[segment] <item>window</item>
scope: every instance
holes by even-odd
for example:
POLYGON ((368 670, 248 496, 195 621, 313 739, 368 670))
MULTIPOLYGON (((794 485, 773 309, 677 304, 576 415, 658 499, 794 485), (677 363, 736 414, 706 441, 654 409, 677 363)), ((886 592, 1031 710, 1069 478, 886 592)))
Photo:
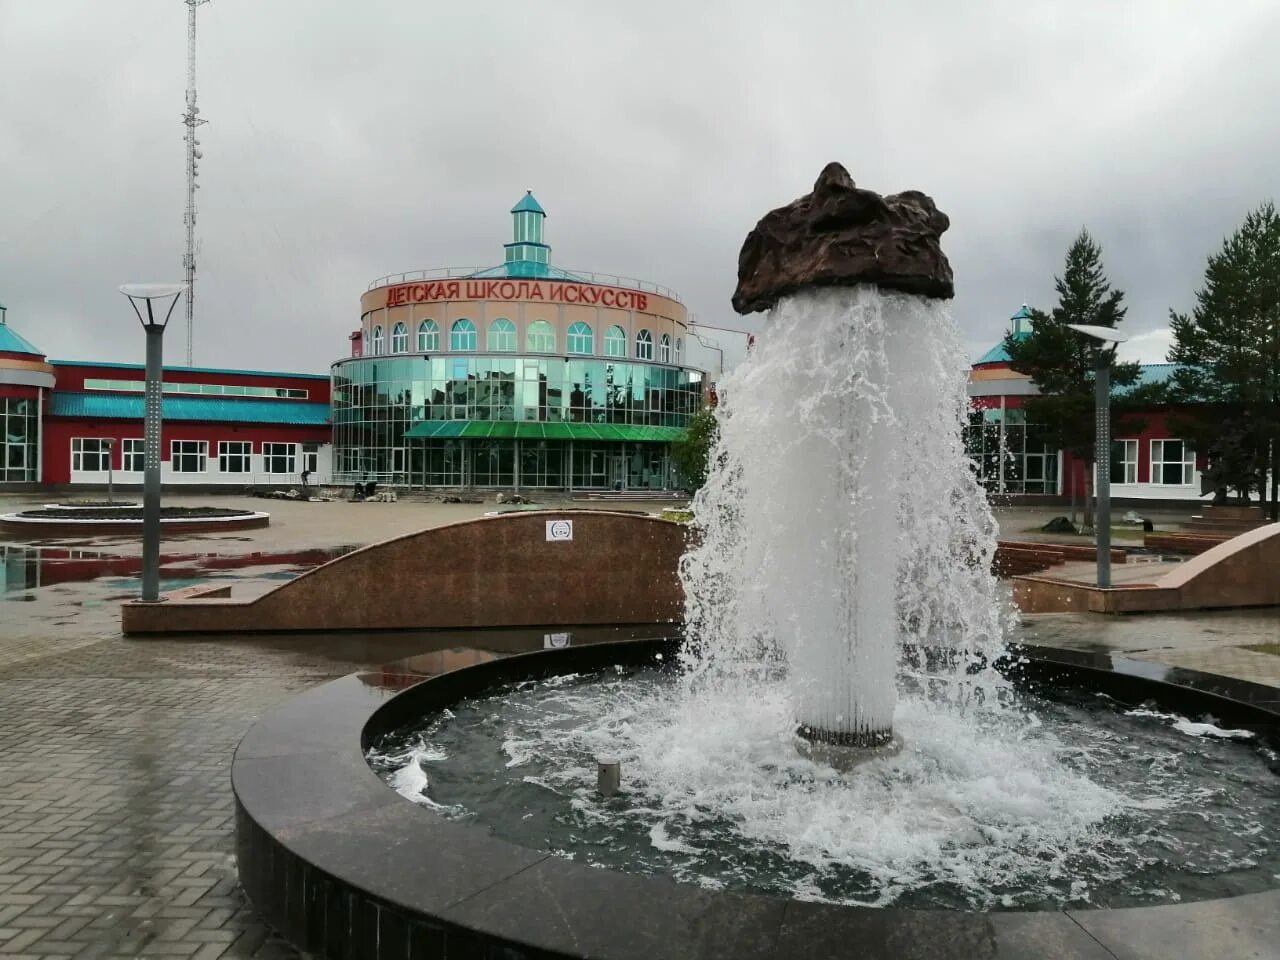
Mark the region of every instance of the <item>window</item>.
POLYGON ((208 441, 174 440, 171 444, 171 467, 174 473, 201 473, 206 471, 207 463, 208 441))
POLYGON ((594 353, 592 328, 584 322, 575 322, 567 328, 567 353, 574 354, 590 355, 594 353))
POLYGON ((372 339, 372 347, 371 352, 376 355, 381 355, 384 351, 384 337, 382 325, 379 325, 374 328, 372 339))
POLYGON ((426 319, 419 324, 417 335, 417 348, 419 352, 435 352, 439 350, 439 328, 434 320, 426 319))
POLYGON ((296 473, 296 455, 297 445, 292 443, 277 443, 263 442, 263 454, 264 472, 268 474, 290 475, 296 473))
POLYGON ((636 340, 636 358, 643 360, 653 360, 653 341, 652 336, 647 329, 641 329, 637 335, 636 340))
POLYGON ((477 333, 475 325, 465 317, 454 322, 451 327, 450 346, 450 351, 473 352, 477 347, 477 333))
POLYGON ((408 351, 408 336, 406 324, 398 321, 393 328, 391 338, 391 348, 393 353, 403 353, 408 351))
POLYGON ((1138 440, 1117 440, 1112 442, 1110 475, 1111 483, 1116 484, 1133 484, 1137 482, 1138 440))
POLYGON ((32 481, 37 479, 35 472, 38 455, 39 426, 37 422, 37 401, 30 398, 0 397, 0 481, 32 481))
POLYGON ((544 320, 536 320, 528 325, 526 336, 526 348, 529 352, 538 353, 554 353, 556 349, 556 341, 555 332, 550 323, 544 320))
POLYGON ((251 465, 252 443, 247 441, 220 441, 218 449, 219 471, 223 473, 251 473, 251 465))
POLYGON ((109 439, 101 438, 72 438, 72 471, 105 471, 109 470, 110 444, 109 439))
POLYGON ((627 354, 627 336, 621 327, 615 325, 607 329, 605 336, 605 356, 625 358, 627 354))
POLYGON ((1194 452, 1183 440, 1152 440, 1151 445, 1151 484, 1190 486, 1194 481, 1194 452))
POLYGON ((670 363, 671 359, 671 340, 669 335, 664 333, 660 336, 658 358, 661 363, 670 363))
POLYGON ((515 325, 507 318, 497 318, 489 327, 487 338, 487 350, 498 352, 514 352, 517 346, 517 342, 515 325))
POLYGON ((131 438, 122 440, 122 469, 126 472, 143 472, 145 464, 145 440, 140 438, 131 438))
MULTIPOLYGON (((162 385, 163 393, 168 394, 244 396, 251 397, 305 399, 309 398, 309 389, 274 386, 215 384, 203 383, 167 382, 162 385)), ((108 380, 87 378, 84 382, 84 390, 143 393, 145 389, 145 380, 108 380)))
POLYGON ((683 342, 682 338, 677 336, 674 343, 674 362, 680 365, 683 361, 683 342))

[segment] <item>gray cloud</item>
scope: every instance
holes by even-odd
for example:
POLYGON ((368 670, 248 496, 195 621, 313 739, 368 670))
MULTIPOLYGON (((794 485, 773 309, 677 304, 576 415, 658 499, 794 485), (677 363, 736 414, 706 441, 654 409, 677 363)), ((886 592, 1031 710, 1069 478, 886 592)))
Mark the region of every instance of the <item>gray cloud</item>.
MULTIPOLYGON (((500 261, 511 203, 531 187, 547 209, 555 263, 646 278, 674 287, 704 322, 758 330, 762 318, 737 318, 728 307, 741 237, 764 211, 807 191, 822 164, 839 158, 862 184, 884 192, 916 187, 933 194, 954 223, 945 241, 959 280, 955 311, 974 353, 995 342, 1019 302, 1052 305, 1052 278, 1074 233, 1085 224, 1103 245, 1111 280, 1128 293, 1130 333, 1152 332, 1189 304, 1206 256, 1255 204, 1276 193, 1280 72, 1271 65, 1280 30, 1280 8, 1268 0, 1206 6, 1177 2, 819 2, 484 5, 217 0, 201 8, 199 66, 203 147, 196 363, 321 371, 344 352, 365 284, 384 273, 437 265, 486 265, 500 261)), ((7 203, 0 229, 0 297, 14 326, 55 357, 138 360, 142 346, 116 284, 181 276, 183 185, 182 111, 186 7, 177 0, 13 0, 0 6, 0 167, 7 203)), ((182 356, 183 336, 168 338, 170 359, 182 356)), ((716 335, 732 354, 739 340, 716 335)))

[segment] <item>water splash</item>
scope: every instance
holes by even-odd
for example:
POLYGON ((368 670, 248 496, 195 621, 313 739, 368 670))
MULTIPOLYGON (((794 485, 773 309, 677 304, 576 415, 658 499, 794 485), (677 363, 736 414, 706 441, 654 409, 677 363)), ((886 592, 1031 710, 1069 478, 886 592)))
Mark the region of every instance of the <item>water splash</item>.
POLYGON ((953 652, 934 692, 962 703, 1004 684, 989 666, 1002 649, 1005 614, 990 567, 995 547, 995 523, 962 444, 968 402, 959 333, 943 302, 862 286, 809 289, 779 301, 747 362, 723 381, 711 476, 694 501, 696 544, 681 561, 689 642, 684 657, 692 689, 708 682, 752 684, 760 664, 788 664, 794 716, 800 726, 853 737, 890 731, 897 699, 894 675, 903 645, 923 644, 953 652))

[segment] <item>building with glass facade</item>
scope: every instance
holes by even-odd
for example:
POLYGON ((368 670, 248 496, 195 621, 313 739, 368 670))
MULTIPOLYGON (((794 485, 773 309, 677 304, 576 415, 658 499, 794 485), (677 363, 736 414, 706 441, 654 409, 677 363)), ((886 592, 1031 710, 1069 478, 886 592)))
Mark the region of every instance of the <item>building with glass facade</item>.
POLYGON ((668 449, 703 402, 705 372, 684 362, 689 317, 674 292, 647 282, 552 267, 544 234, 545 212, 529 192, 512 210, 513 234, 501 265, 481 270, 439 269, 379 278, 361 297, 361 328, 351 336, 352 356, 332 365, 334 473, 337 482, 367 480, 419 488, 451 488, 664 490, 679 486, 668 449))

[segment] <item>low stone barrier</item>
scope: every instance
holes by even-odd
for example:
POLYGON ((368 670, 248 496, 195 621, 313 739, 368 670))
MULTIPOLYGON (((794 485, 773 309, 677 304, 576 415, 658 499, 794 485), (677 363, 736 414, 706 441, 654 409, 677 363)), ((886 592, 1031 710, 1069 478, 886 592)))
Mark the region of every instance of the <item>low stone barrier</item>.
POLYGON ((169 596, 160 603, 122 603, 122 629, 127 634, 375 630, 559 625, 666 623, 680 618, 684 600, 676 570, 685 546, 685 526, 640 514, 586 510, 512 512, 419 531, 365 547, 316 568, 254 599, 169 596))
POLYGON ((1025 613, 1072 612, 1126 613, 1208 609, 1280 605, 1280 522, 1259 528, 1217 544, 1151 583, 1128 584, 1105 589, 1088 584, 1041 576, 1018 576, 1013 579, 1014 600, 1025 613))

